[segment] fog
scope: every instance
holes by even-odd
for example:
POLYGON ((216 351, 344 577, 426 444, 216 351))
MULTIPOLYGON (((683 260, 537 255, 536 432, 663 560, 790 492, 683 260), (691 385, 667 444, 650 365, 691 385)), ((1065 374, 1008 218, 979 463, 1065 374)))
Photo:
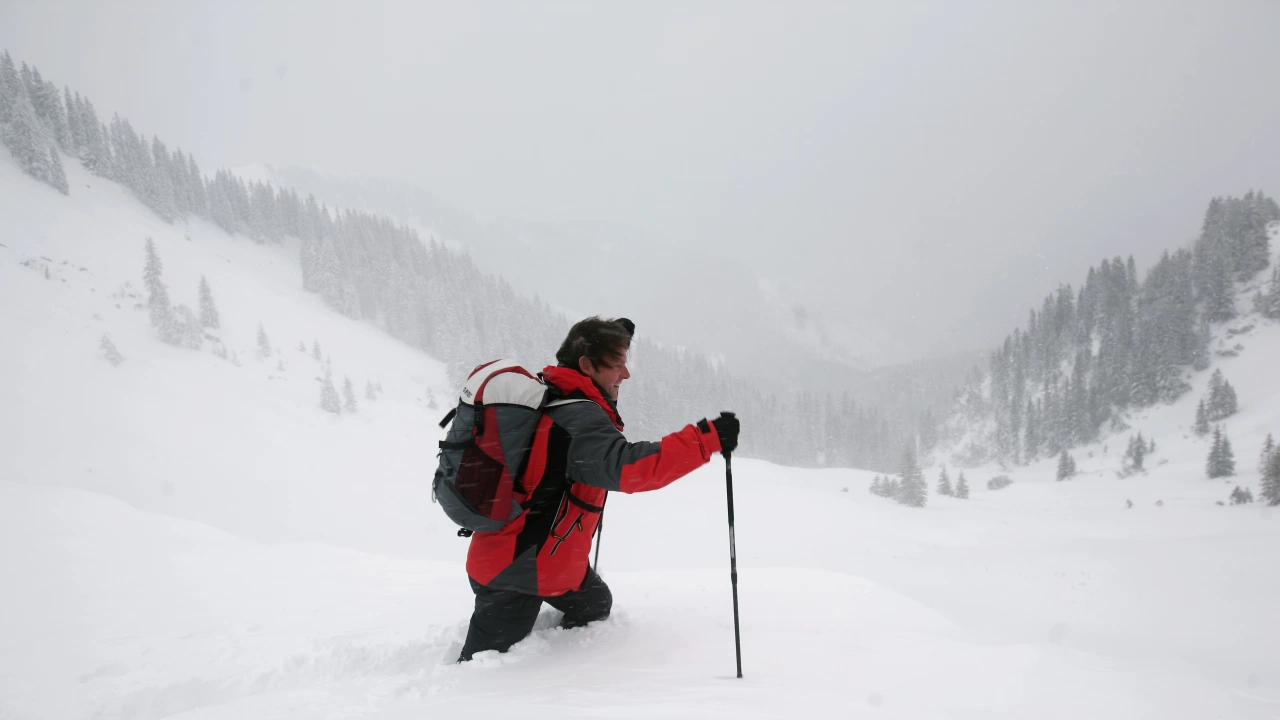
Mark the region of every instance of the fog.
POLYGON ((548 223, 599 242, 617 240, 635 254, 662 247, 671 264, 739 264, 776 282, 866 337, 859 354, 879 362, 989 346, 1058 282, 1075 282, 1102 256, 1134 253, 1141 263, 1192 236, 1210 196, 1280 186, 1280 94, 1275 93, 1273 40, 1280 25, 1280 7, 1271 2, 1193 3, 726 3, 256 3, 236 1, 211 3, 6 3, 0 11, 0 44, 140 126, 196 153, 209 168, 258 162, 409 180, 479 215, 548 223))

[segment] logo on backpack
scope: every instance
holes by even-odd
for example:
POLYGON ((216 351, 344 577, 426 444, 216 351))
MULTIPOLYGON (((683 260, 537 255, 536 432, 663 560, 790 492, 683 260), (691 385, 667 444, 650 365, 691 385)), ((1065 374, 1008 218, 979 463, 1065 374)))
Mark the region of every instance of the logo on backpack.
MULTIPOLYGON (((449 426, 445 441, 440 442, 439 462, 433 481, 433 495, 450 519, 464 529, 458 533, 465 536, 472 532, 493 532, 501 529, 524 512, 523 503, 534 488, 522 485, 527 464, 538 439, 537 430, 545 408, 582 400, 556 398, 549 387, 534 374, 512 360, 494 360, 473 370, 461 392, 458 405, 439 424, 449 426)), ((527 479, 535 484, 541 477, 527 479)))

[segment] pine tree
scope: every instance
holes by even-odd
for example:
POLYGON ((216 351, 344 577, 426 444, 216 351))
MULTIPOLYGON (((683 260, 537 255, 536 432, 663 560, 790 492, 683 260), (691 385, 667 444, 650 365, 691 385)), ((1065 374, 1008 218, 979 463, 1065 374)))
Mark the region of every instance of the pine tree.
POLYGON ((1214 479, 1234 475, 1235 469, 1234 457, 1229 440, 1223 432, 1221 426, 1215 426, 1212 446, 1206 464, 1206 471, 1209 478, 1214 479))
POLYGON ((118 366, 123 362, 123 358, 115 346, 106 333, 101 336, 99 347, 107 361, 113 366, 118 366))
POLYGON ((1238 407, 1236 394, 1233 387, 1229 382, 1224 380, 1221 388, 1219 408, 1220 406, 1220 416, 1216 419, 1224 419, 1237 412, 1238 407))
POLYGON ((297 351, 306 354, 307 350, 304 342, 300 340, 298 346, 297 351))
POLYGON ((189 349, 198 350, 202 348, 204 340, 203 327, 195 313, 185 305, 179 304, 173 310, 173 319, 177 329, 178 339, 178 344, 189 349))
POLYGON ((148 293, 148 304, 151 323, 159 332, 162 340, 167 343, 176 345, 180 343, 182 338, 182 328, 174 315, 167 289, 162 280, 163 267, 152 239, 148 237, 145 244, 146 264, 144 268, 144 285, 148 293))
POLYGON ((344 377, 343 393, 344 403, 344 412, 351 413, 357 413, 358 406, 353 384, 348 375, 344 377))
POLYGON ((42 181, 51 182, 53 175, 49 150, 52 140, 38 119, 27 93, 20 91, 17 95, 15 105, 11 110, 8 124, 0 128, 3 132, 2 140, 11 151, 20 168, 26 173, 42 181))
POLYGON ((49 159, 50 173, 49 184, 60 191, 63 195, 69 195, 69 187, 68 182, 62 162, 60 154, 55 146, 49 146, 49 159))
POLYGON ((954 491, 947 472, 944 465, 941 469, 937 487, 937 494, 945 496, 954 496, 954 491))
POLYGON ((1131 461, 1131 468, 1136 471, 1140 471, 1144 469, 1144 461, 1147 454, 1147 445, 1140 432, 1136 437, 1131 437, 1128 446, 1125 457, 1131 461))
POLYGON ((1076 474, 1076 466, 1073 458, 1065 449, 1059 457, 1057 472, 1057 480, 1060 481, 1071 477, 1076 474))
POLYGON ((969 487, 963 472, 961 472, 958 477, 955 492, 955 497, 962 499, 969 499, 969 487))
POLYGON ((1265 475, 1272 455, 1276 452, 1276 446, 1271 433, 1269 433, 1264 442, 1262 449, 1260 453, 1258 469, 1260 475, 1265 475))
POLYGON ((1193 429, 1196 434, 1203 437, 1210 432, 1210 428, 1207 414, 1205 401, 1203 399, 1198 403, 1193 429))
POLYGON ((1237 397, 1234 389, 1219 370, 1215 370, 1209 381, 1206 409, 1206 417, 1211 422, 1216 422, 1230 416, 1237 411, 1237 397))
POLYGON ((1271 453, 1266 470, 1262 476, 1260 498, 1268 505, 1273 506, 1280 505, 1280 450, 1271 453))
POLYGON ((272 355, 272 351, 270 342, 261 321, 258 326, 257 339, 257 355, 259 360, 264 360, 272 355))
POLYGON ((377 398, 376 391, 372 382, 367 380, 366 382, 365 395, 365 399, 372 401, 375 401, 377 398))
POLYGON ((204 327, 216 329, 220 328, 220 317, 215 305, 207 279, 202 274, 199 289, 199 316, 200 324, 204 327))
POLYGON ((316 361, 323 361, 323 356, 317 339, 313 341, 312 356, 316 361))
POLYGON ((914 507, 923 507, 927 501, 927 486, 922 472, 916 460, 914 450, 909 447, 904 452, 900 473, 898 500, 902 504, 914 507))
POLYGON ((321 387, 320 406, 323 410, 335 414, 341 414, 341 402, 337 391, 333 384, 331 369, 326 368, 325 376, 321 387))

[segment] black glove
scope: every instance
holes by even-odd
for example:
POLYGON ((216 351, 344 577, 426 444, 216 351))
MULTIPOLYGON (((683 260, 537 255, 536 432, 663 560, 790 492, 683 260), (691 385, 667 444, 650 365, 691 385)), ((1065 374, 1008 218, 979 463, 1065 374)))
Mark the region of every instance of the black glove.
MULTIPOLYGON (((712 423, 719 438, 723 455, 731 453, 737 448, 740 424, 733 412, 722 412, 712 423)), ((708 421, 704 419, 697 424, 703 432, 709 431, 708 421)))

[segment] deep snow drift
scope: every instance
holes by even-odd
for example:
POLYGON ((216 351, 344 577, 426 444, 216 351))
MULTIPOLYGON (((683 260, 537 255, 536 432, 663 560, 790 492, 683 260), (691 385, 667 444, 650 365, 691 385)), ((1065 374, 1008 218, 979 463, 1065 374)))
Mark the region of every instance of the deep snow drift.
MULTIPOLYGON (((1264 373, 1280 355, 1280 328, 1263 322, 1236 339, 1246 347, 1236 358, 1214 358, 1239 392, 1241 412, 1227 421, 1241 475, 1227 484, 1202 479, 1206 444, 1188 430, 1207 375, 1183 401, 1130 420, 1159 446, 1144 475, 1116 478, 1124 437, 1075 453, 1082 475, 1054 483, 1052 461, 1013 470, 1014 486, 995 492, 984 489, 995 468, 965 470, 974 490, 970 501, 935 497, 920 511, 867 494, 871 472, 799 470, 738 458, 735 469, 745 680, 735 680, 722 462, 717 461, 661 492, 610 500, 600 567, 615 594, 615 616, 588 629, 559 631, 548 608, 535 635, 505 655, 448 665, 465 630, 471 599, 461 565, 466 546, 428 497, 438 420, 449 400, 440 363, 339 315, 302 290, 293 251, 232 238, 205 223, 167 227, 118 187, 69 165, 70 199, 26 177, 0 155, 0 332, 8 350, 0 355, 0 549, 0 718, 432 717, 519 708, 525 716, 755 716, 1267 718, 1280 713, 1280 627, 1269 618, 1280 589, 1280 516, 1274 508, 1216 506, 1236 483, 1256 487, 1256 448, 1268 431, 1280 430, 1280 387, 1264 373), (199 275, 207 275, 223 319, 222 338, 241 363, 160 344, 138 304, 145 237, 154 237, 173 300, 194 306, 199 275), (313 342, 358 389, 360 412, 335 418, 318 409, 320 364, 309 355, 313 342), (97 349, 106 331, 125 359, 114 368, 97 349), (254 357, 259 321, 276 348, 266 360, 254 357), (378 400, 363 399, 366 380, 383 385, 378 400)), ((745 432, 769 432, 767 419, 744 418, 745 432)))

